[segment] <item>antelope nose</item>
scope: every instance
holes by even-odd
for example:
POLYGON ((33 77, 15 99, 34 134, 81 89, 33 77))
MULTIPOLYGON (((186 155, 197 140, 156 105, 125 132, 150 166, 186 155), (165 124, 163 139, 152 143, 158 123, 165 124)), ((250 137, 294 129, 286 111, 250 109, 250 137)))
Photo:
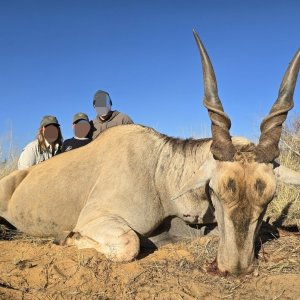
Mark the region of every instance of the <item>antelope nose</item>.
POLYGON ((238 266, 237 266, 231 271, 227 271, 230 273, 238 276, 240 275, 244 275, 249 274, 253 272, 255 268, 255 267, 252 263, 251 265, 244 268, 241 267, 239 263, 238 266))
MULTIPOLYGON (((216 266, 218 271, 220 275, 225 275, 229 273, 230 274, 238 276, 243 274, 245 275, 253 272, 256 266, 255 262, 250 265, 246 266, 242 266, 240 262, 237 262, 239 263, 229 266, 223 266, 220 264, 219 264, 216 266)), ((215 260, 214 264, 216 262, 215 260)))

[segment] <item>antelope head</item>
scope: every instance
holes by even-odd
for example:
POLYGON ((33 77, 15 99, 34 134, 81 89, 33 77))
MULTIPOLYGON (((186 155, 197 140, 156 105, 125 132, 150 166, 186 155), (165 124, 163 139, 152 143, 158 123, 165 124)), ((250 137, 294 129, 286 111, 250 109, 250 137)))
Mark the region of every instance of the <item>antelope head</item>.
MULTIPOLYGON (((211 150, 213 159, 209 164, 209 170, 206 169, 206 175, 209 174, 208 182, 210 198, 214 207, 220 235, 217 258, 217 266, 220 271, 235 274, 245 273, 252 270, 255 257, 254 253, 255 241, 262 220, 268 205, 274 196, 278 180, 294 184, 300 184, 300 174, 296 172, 280 166, 273 161, 279 156, 279 143, 283 123, 287 116, 288 111, 293 108, 293 96, 300 65, 300 48, 296 53, 285 74, 280 87, 278 96, 267 117, 260 123, 261 134, 257 146, 251 143, 237 148, 232 141, 229 131, 231 124, 229 117, 224 112, 222 104, 218 96, 215 74, 209 57, 197 33, 193 31, 200 52, 202 64, 204 85, 204 105, 208 111, 211 122, 212 139, 211 150)), ((204 184, 201 177, 199 186, 204 184)))

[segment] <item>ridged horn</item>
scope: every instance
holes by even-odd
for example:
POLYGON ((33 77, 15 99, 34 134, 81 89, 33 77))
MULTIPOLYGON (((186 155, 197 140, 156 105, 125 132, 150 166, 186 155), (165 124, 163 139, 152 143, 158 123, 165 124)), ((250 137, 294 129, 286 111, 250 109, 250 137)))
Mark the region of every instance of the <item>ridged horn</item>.
POLYGON ((286 71, 279 89, 278 97, 271 109, 268 115, 262 122, 260 127, 261 133, 260 137, 259 142, 256 148, 256 161, 261 162, 267 163, 271 162, 278 157, 280 153, 278 145, 279 143, 282 130, 282 125, 286 118, 289 110, 292 109, 294 105, 293 96, 298 75, 300 66, 300 50, 299 48, 289 65, 286 71))
POLYGON ((216 159, 223 161, 232 161, 235 153, 235 149, 233 145, 229 131, 231 126, 231 122, 228 116, 224 112, 222 104, 218 96, 217 85, 215 74, 210 60, 208 55, 196 31, 193 29, 193 33, 200 52, 202 65, 204 86, 204 97, 203 101, 204 105, 208 110, 209 116, 211 121, 211 125, 212 137, 213 141, 211 147, 211 151, 216 159))

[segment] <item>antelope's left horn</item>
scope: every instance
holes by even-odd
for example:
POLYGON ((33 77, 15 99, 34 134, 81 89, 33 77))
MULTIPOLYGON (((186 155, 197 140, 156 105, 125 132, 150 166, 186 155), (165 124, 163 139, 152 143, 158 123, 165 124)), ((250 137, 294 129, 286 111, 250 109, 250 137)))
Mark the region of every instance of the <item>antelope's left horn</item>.
POLYGON ((281 134, 283 121, 285 121, 289 110, 293 108, 294 103, 293 100, 293 96, 298 75, 300 66, 300 49, 298 49, 285 74, 280 87, 278 97, 271 109, 268 115, 262 122, 260 127, 261 131, 259 142, 256 148, 256 160, 259 162, 263 162, 267 163, 271 162, 278 157, 280 153, 278 146, 281 134))

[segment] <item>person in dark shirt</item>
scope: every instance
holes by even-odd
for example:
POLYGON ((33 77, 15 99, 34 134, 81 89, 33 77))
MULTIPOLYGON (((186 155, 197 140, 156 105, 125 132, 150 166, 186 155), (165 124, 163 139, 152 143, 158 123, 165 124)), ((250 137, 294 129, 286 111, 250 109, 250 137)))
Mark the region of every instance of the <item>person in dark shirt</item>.
POLYGON ((62 152, 66 152, 86 145, 92 141, 91 139, 87 137, 90 131, 91 127, 88 116, 84 113, 78 113, 74 115, 73 119, 73 123, 74 137, 66 140, 63 143, 62 148, 62 152))

